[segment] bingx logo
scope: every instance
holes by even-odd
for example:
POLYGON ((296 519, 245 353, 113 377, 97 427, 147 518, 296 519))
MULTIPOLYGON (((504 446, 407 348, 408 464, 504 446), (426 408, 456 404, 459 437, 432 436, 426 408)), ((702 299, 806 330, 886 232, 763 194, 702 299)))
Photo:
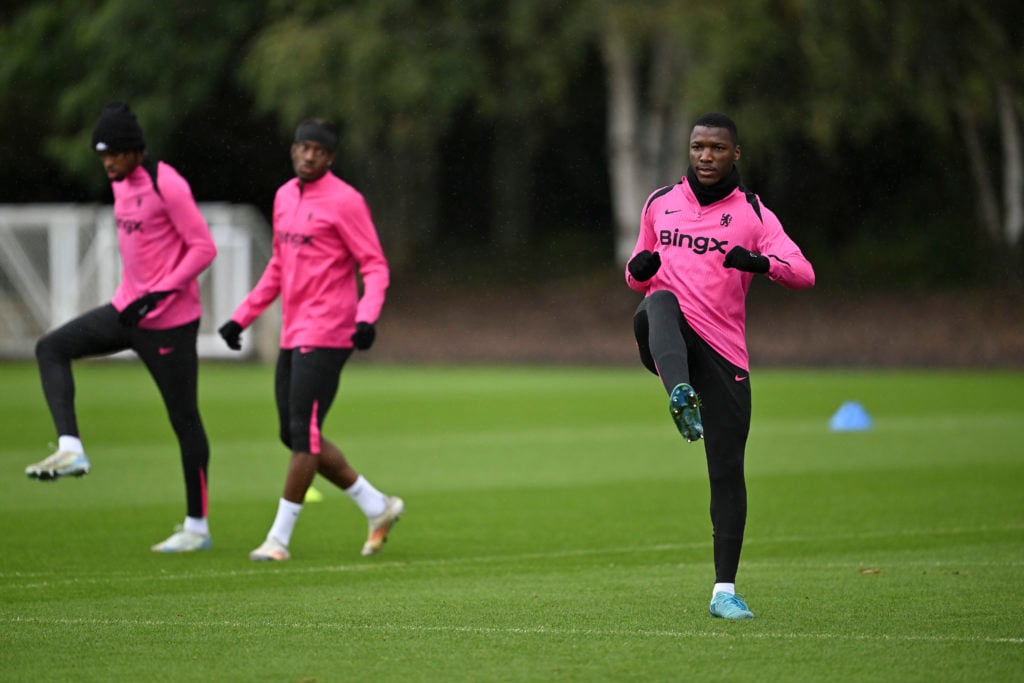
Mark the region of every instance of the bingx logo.
POLYGON ((295 247, 312 244, 313 235, 293 232, 282 231, 278 233, 277 238, 279 244, 293 246, 295 247))
POLYGON ((719 252, 726 255, 725 247, 729 244, 728 240, 720 241, 712 237, 701 236, 697 237, 681 232, 677 229, 673 231, 667 230, 659 230, 659 241, 662 246, 669 246, 689 248, 697 254, 704 254, 708 252, 719 252))

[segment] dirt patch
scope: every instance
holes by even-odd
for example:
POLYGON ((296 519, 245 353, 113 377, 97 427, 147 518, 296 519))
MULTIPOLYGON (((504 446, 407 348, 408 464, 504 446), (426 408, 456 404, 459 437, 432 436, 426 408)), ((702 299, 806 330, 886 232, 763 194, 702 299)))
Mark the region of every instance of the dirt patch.
MULTIPOLYGON (((937 367, 1024 368, 1024 326, 1019 293, 982 292, 831 294, 816 290, 793 292, 771 284, 755 282, 748 300, 747 332, 752 366, 791 365, 825 367, 937 367)), ((390 292, 372 356, 375 361, 446 363, 637 364, 631 321, 639 297, 614 275, 604 279, 457 290, 395 285, 390 292)))

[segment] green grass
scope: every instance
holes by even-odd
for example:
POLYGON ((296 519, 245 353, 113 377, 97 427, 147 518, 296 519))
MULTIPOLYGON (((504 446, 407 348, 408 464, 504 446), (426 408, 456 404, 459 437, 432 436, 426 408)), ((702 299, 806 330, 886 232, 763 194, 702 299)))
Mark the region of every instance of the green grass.
POLYGON ((139 363, 79 363, 79 417, 94 469, 88 477, 42 485, 23 476, 24 465, 44 457, 53 433, 32 364, 0 364, 2 562, 0 572, 0 670, 5 681, 598 681, 602 680, 923 681, 1024 680, 1024 373, 755 371, 754 421, 747 452, 750 513, 739 585, 758 618, 729 624, 706 615, 712 576, 707 484, 702 445, 686 445, 673 430, 658 381, 638 368, 443 368, 378 366, 355 362, 346 371, 326 431, 376 485, 406 498, 407 513, 380 556, 359 558, 366 522, 343 494, 318 480, 324 501, 307 504, 292 541, 290 563, 254 564, 246 558, 270 526, 283 480, 287 454, 276 441, 270 367, 206 364, 201 371, 201 403, 212 446, 210 498, 214 548, 196 556, 163 556, 148 552, 185 514, 177 450, 154 387, 139 363), (827 420, 843 401, 860 400, 876 420, 874 430, 830 434, 827 420))

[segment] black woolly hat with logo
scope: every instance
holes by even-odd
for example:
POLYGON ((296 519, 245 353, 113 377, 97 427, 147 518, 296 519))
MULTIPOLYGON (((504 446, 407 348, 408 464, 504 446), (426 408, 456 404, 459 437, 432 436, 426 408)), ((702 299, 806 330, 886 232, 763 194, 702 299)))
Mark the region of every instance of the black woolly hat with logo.
POLYGON ((134 114, 126 102, 114 101, 104 105, 99 118, 94 127, 92 135, 92 147, 95 152, 122 152, 144 150, 146 145, 143 136, 142 130, 134 114))

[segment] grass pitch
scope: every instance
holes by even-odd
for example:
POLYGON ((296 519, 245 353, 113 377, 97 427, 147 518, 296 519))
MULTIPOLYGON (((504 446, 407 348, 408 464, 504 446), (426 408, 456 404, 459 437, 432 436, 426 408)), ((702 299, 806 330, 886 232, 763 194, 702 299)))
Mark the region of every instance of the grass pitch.
POLYGON ((167 557, 149 551, 185 514, 178 453, 155 388, 139 363, 86 362, 76 365, 80 422, 94 471, 83 479, 40 484, 23 476, 24 466, 47 455, 46 441, 54 439, 33 364, 0 364, 2 562, 0 566, 0 670, 5 681, 281 681, 1024 680, 1024 446, 1024 373, 754 371, 754 418, 747 454, 750 516, 738 584, 758 618, 737 624, 710 619, 711 542, 703 445, 685 445, 672 426, 659 382, 641 369, 386 367, 357 362, 347 369, 325 431, 376 486, 405 498, 408 511, 380 556, 360 558, 366 522, 344 495, 318 479, 325 500, 307 504, 293 537, 291 562, 257 565, 246 558, 269 529, 288 459, 275 437, 271 367, 205 364, 201 372, 201 406, 211 441, 210 502, 214 548, 207 553, 167 557), (827 420, 843 401, 860 400, 876 421, 867 433, 829 433, 827 420))

